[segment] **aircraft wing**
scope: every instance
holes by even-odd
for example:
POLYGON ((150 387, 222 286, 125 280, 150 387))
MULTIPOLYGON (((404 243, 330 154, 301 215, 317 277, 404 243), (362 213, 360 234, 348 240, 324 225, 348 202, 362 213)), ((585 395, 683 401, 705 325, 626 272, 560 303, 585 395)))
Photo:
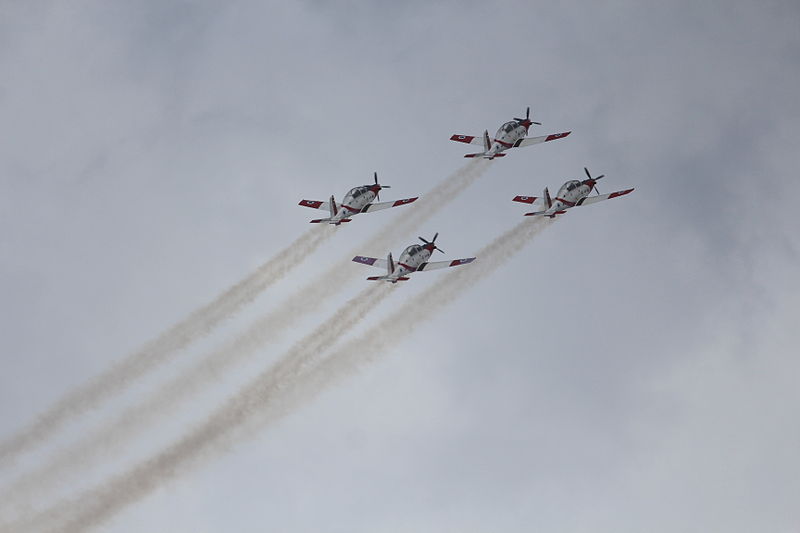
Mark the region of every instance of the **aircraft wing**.
POLYGON ((535 203, 537 201, 538 197, 532 196, 516 196, 512 201, 524 203, 531 204, 535 203))
POLYGON ((300 201, 298 205, 316 209, 322 209, 329 210, 329 202, 325 201, 304 200, 305 199, 300 201))
POLYGON ((618 191, 606 194, 587 197, 579 201, 576 205, 579 206, 583 205, 587 205, 601 201, 614 198, 628 194, 632 192, 635 188, 625 189, 627 190, 618 191))
POLYGON ((527 146, 555 140, 563 138, 569 135, 571 131, 566 132, 558 133, 544 136, 523 138, 519 140, 514 143, 513 147, 523 147, 527 146))
POLYGON ((468 144, 473 144, 483 146, 484 142, 483 140, 483 136, 470 136, 454 134, 450 139, 452 141, 460 142, 468 144))
POLYGON ((422 264, 418 267, 417 271, 430 270, 459 266, 471 263, 473 261, 477 258, 472 257, 470 258, 458 259, 450 261, 427 262, 422 264))
POLYGON ((403 199, 392 202, 387 202, 373 203, 368 205, 363 208, 361 212, 365 213, 385 209, 395 207, 412 203, 418 199, 418 197, 403 199))
POLYGON ((352 259, 352 261, 366 265, 381 268, 385 271, 387 268, 388 264, 387 260, 363 256, 357 256, 352 259))

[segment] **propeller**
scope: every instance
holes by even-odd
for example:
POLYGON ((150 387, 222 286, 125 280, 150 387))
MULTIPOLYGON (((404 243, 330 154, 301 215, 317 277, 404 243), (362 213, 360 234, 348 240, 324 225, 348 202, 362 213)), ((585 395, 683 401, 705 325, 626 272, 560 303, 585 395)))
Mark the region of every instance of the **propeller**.
POLYGON ((590 173, 586 167, 584 167, 584 170, 588 178, 588 181, 592 183, 591 184, 595 192, 599 195, 600 195, 598 188, 596 186, 596 182, 604 177, 604 175, 601 175, 593 179, 590 173))
POLYGON ((391 188, 391 186, 383 186, 378 183, 377 172, 374 172, 374 182, 376 187, 377 185, 376 198, 378 200, 380 200, 379 196, 380 192, 381 189, 386 188, 391 188))
POLYGON ((518 121, 519 122, 525 126, 528 127, 533 124, 540 125, 542 124, 539 122, 531 121, 530 118, 530 107, 527 107, 526 112, 526 116, 524 119, 515 117, 514 120, 518 121))
POLYGON ((428 241, 422 237, 418 237, 419 239, 427 245, 433 245, 433 250, 437 250, 443 253, 444 253, 442 249, 438 248, 435 244, 435 241, 438 236, 438 232, 437 232, 431 241, 428 241))

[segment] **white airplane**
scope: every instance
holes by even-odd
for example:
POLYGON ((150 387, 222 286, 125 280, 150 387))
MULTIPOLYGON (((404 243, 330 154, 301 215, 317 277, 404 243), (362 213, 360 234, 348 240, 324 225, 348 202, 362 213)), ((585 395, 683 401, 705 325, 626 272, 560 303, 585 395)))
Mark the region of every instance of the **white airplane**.
POLYGON ((488 130, 485 131, 483 136, 452 135, 450 140, 470 144, 483 145, 485 151, 477 153, 465 154, 465 158, 480 157, 491 160, 497 157, 505 157, 504 151, 511 148, 527 146, 564 138, 569 135, 570 131, 542 136, 525 138, 532 124, 541 125, 541 123, 530 120, 530 108, 528 106, 525 119, 516 118, 502 125, 498 130, 493 140, 488 136, 488 130))
POLYGON ((352 221, 351 217, 357 214, 370 212, 409 204, 416 201, 418 197, 402 199, 392 202, 372 203, 375 199, 379 199, 379 191, 391 187, 378 184, 377 171, 374 175, 375 184, 371 185, 365 185, 352 188, 344 197, 342 203, 337 204, 332 195, 328 202, 309 200, 301 200, 298 205, 318 209, 327 209, 331 217, 311 220, 310 223, 325 223, 337 225, 352 221))
POLYGON ((396 263, 393 259, 390 252, 386 260, 362 256, 357 256, 351 259, 355 262, 367 265, 387 269, 387 275, 367 277, 367 280, 377 280, 395 283, 409 280, 408 275, 414 272, 431 270, 464 265, 470 263, 476 259, 475 257, 454 260, 450 261, 428 262, 434 250, 445 253, 434 244, 438 234, 437 232, 430 242, 420 236, 419 238, 425 245, 413 244, 405 249, 396 263))
POLYGON ((603 174, 593 179, 587 168, 583 167, 588 178, 582 181, 572 180, 565 182, 559 190, 555 199, 552 199, 547 188, 545 188, 542 197, 516 196, 513 201, 530 204, 536 204, 541 210, 525 214, 525 216, 546 216, 553 218, 557 215, 564 214, 566 210, 577 206, 588 205, 600 201, 618 197, 631 193, 634 188, 601 195, 596 187, 596 182, 605 176, 603 174), (588 196, 593 189, 599 194, 595 196, 588 196))

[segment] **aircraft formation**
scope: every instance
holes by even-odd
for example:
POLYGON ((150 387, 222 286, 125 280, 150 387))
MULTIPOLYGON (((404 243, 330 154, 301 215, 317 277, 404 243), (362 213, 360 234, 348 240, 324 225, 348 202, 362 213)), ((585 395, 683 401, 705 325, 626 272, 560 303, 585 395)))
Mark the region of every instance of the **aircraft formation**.
MULTIPOLYGON (((408 245, 395 262, 390 251, 386 259, 356 255, 351 261, 385 270, 385 275, 371 276, 366 280, 394 283, 410 280, 409 275, 416 272, 466 265, 474 261, 476 256, 448 261, 429 261, 434 251, 443 251, 435 245, 438 231, 430 241, 419 237, 423 244, 408 245)), ((546 186, 541 197, 517 195, 513 201, 532 205, 537 210, 523 215, 553 218, 566 213, 568 209, 622 196, 630 193, 635 189, 631 188, 601 195, 596 184, 604 175, 593 177, 585 166, 586 180, 567 180, 552 198, 546 186)), ((527 136, 532 125, 542 125, 530 119, 530 107, 528 107, 524 118, 514 118, 500 126, 492 139, 486 129, 481 136, 455 134, 450 137, 451 141, 483 146, 483 152, 465 154, 464 158, 480 158, 488 160, 506 156, 508 150, 566 138, 571 131, 532 137, 527 136)), ((299 205, 310 208, 327 210, 329 214, 327 218, 312 219, 310 223, 325 223, 337 226, 352 221, 352 217, 359 214, 411 204, 420 197, 415 197, 386 202, 378 202, 381 189, 391 188, 387 185, 380 185, 375 171, 374 183, 354 187, 347 192, 339 204, 332 195, 328 201, 310 200, 300 200, 299 205)))

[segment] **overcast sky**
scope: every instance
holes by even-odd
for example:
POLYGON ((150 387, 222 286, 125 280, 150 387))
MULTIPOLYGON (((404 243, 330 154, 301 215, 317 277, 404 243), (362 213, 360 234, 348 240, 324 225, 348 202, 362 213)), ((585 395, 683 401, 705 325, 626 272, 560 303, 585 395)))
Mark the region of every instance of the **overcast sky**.
MULTIPOLYGON (((0 11, 0 437, 10 436, 77 385, 98 374, 249 273, 304 232, 317 212, 297 206, 299 199, 325 199, 380 176, 386 200, 423 194, 463 164, 470 147, 447 141, 451 133, 479 134, 533 108, 534 134, 574 131, 565 139, 516 151, 492 163, 486 175, 421 229, 453 258, 469 256, 519 221, 526 208, 510 201, 516 194, 537 195, 589 170, 606 174, 600 192, 636 187, 630 196, 570 211, 505 265, 377 361, 271 427, 116 515, 104 532, 326 531, 800 532, 800 446, 798 229, 796 195, 800 72, 800 8, 795 2, 353 2, 88 2, 4 2, 0 11)), ((360 216, 235 319, 191 347, 186 355, 0 474, 3 484, 136 399, 248 324, 407 208, 360 216)), ((169 415, 113 460, 99 462, 59 493, 67 496, 139 461, 180 435, 356 292, 377 272, 353 263, 359 275, 331 301, 308 300, 308 319, 176 413, 169 415)), ((421 273, 394 292, 364 327, 449 273, 421 273)), ((399 254, 417 232, 383 250, 363 250, 364 255, 399 254)))

